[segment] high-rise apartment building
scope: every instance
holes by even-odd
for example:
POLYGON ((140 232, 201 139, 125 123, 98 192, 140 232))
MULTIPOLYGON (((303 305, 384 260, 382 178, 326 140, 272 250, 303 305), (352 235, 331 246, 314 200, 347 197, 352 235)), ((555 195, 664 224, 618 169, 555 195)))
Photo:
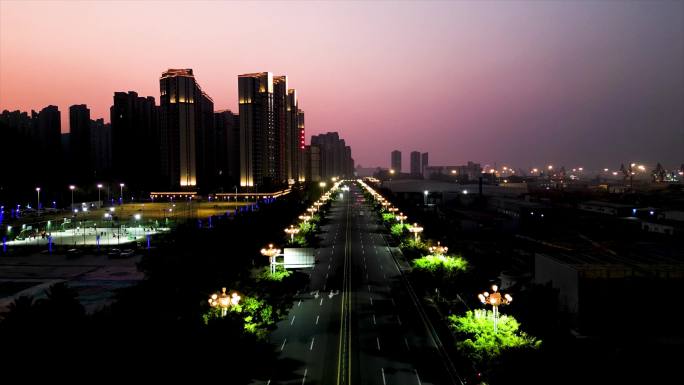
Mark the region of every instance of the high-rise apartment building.
POLYGON ((112 177, 127 184, 132 191, 160 187, 160 153, 163 142, 160 137, 159 130, 159 110, 155 103, 154 97, 139 97, 137 93, 133 91, 127 92, 115 92, 110 110, 111 134, 111 167, 112 177))
POLYGON ((411 176, 416 177, 420 176, 421 174, 421 153, 418 151, 414 151, 410 153, 410 170, 411 176))
POLYGON ((203 92, 195 79, 192 69, 169 69, 163 73, 160 79, 160 120, 161 148, 161 173, 170 188, 179 188, 189 190, 197 190, 198 180, 198 157, 197 144, 199 131, 200 151, 200 162, 204 161, 206 142, 213 137, 211 125, 213 121, 213 100, 203 92))
POLYGON ((296 131, 297 135, 292 135, 297 137, 297 144, 295 144, 294 149, 296 153, 293 157, 293 161, 296 164, 293 166, 293 170, 298 170, 297 180, 303 183, 306 179, 305 175, 304 162, 305 138, 305 115, 303 110, 297 108, 296 123, 296 128, 292 129, 296 131))
POLYGON ((427 172, 427 168, 429 165, 429 156, 427 152, 421 154, 421 175, 426 178, 428 177, 427 172))
MULTIPOLYGON (((111 124, 105 124, 103 119, 90 120, 90 161, 94 170, 93 175, 96 179, 109 176, 111 172, 111 124)), ((149 145, 154 145, 157 143, 152 143, 149 145)))
POLYGON ((291 160, 288 154, 287 142, 288 130, 289 100, 287 75, 273 76, 273 95, 274 117, 274 123, 275 143, 273 156, 276 158, 276 182, 286 182, 289 178, 289 170, 291 167, 291 160))
POLYGON ((351 148, 347 146, 344 140, 339 138, 338 132, 327 132, 329 133, 316 135, 311 137, 311 145, 320 147, 320 154, 321 164, 320 171, 321 179, 326 180, 335 177, 352 177, 354 168, 353 161, 351 154, 351 148))
POLYGON ((240 187, 251 187, 264 184, 270 184, 279 179, 280 175, 276 158, 277 136, 275 132, 274 113, 274 98, 273 75, 269 72, 238 75, 238 94, 240 122, 240 187))
POLYGON ((402 155, 401 151, 397 150, 393 150, 391 154, 391 169, 397 174, 401 173, 402 161, 402 155))
POLYGON ((93 169, 90 160, 90 147, 91 143, 90 134, 90 111, 84 103, 79 105, 73 105, 69 107, 69 138, 70 150, 69 155, 70 167, 69 167, 71 179, 76 182, 86 181, 92 178, 93 169))
POLYGON ((227 188, 239 185, 240 173, 240 134, 239 115, 235 114, 229 110, 215 111, 216 145, 216 171, 219 176, 218 181, 218 186, 227 188))

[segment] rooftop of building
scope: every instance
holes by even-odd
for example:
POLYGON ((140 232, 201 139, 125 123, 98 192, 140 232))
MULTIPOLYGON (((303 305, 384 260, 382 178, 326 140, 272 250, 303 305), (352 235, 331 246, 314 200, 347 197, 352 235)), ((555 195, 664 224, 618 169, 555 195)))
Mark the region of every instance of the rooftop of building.
POLYGON ((190 77, 194 77, 193 70, 191 69, 168 69, 168 70, 164 72, 163 71, 162 78, 169 77, 181 76, 190 77))

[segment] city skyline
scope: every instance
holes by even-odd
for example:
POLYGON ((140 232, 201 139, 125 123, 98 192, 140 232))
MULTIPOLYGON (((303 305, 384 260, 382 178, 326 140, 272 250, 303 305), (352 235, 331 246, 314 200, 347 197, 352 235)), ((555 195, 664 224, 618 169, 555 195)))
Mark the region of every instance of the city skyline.
MULTIPOLYGON (((684 92, 683 4, 678 2, 583 3, 493 2, 484 3, 401 3, 387 10, 380 4, 274 4, 266 9, 257 4, 231 3, 172 3, 151 12, 155 4, 34 2, 2 2, 0 31, 0 109, 39 110, 52 103, 65 113, 71 105, 87 104, 93 119, 108 119, 112 93, 122 91, 159 97, 158 73, 168 68, 193 68, 207 93, 215 99, 216 109, 238 110, 236 74, 258 71, 285 73, 296 83, 307 112, 308 135, 339 131, 354 148, 357 163, 366 166, 389 166, 387 155, 394 148, 406 153, 416 148, 431 154, 430 164, 462 164, 469 160, 525 167, 550 163, 598 169, 632 161, 677 168, 681 163, 684 92), (261 9, 273 25, 260 32, 251 25, 246 32, 238 31, 245 14, 261 9), (168 30, 157 24, 181 16, 203 20, 192 33, 168 30), (187 42, 201 35, 213 37, 182 52, 164 51, 164 47, 176 40, 187 42), (67 13, 97 21, 86 36, 78 32, 78 23, 65 22, 67 13), (299 36, 308 43, 292 47, 276 38, 282 36, 299 36), (216 41, 223 41, 229 54, 218 53, 216 41)), ((62 132, 67 132, 70 122, 66 116, 61 121, 62 132)))

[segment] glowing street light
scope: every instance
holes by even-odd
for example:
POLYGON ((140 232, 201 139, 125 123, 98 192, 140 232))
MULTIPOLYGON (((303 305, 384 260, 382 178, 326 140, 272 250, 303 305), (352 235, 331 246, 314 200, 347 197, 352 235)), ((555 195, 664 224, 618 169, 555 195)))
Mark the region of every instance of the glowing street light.
POLYGON ((40 208, 40 193, 41 189, 40 187, 36 187, 35 190, 37 193, 37 203, 36 210, 39 210, 40 208))
POLYGON ((429 247, 429 250, 431 254, 438 256, 442 256, 446 254, 449 248, 445 246, 441 246, 439 240, 437 246, 433 246, 429 247))
POLYGON ((230 295, 226 293, 226 288, 223 286, 221 294, 212 294, 208 301, 210 306, 221 309, 221 315, 224 317, 227 313, 227 309, 238 304, 241 298, 236 292, 231 293, 230 295))
POLYGON ((101 190, 103 186, 102 184, 97 184, 98 192, 98 206, 102 206, 101 203, 101 190))
POLYGON ((492 285, 493 293, 489 293, 485 291, 484 293, 478 295, 478 297, 483 304, 487 305, 491 305, 493 309, 494 321, 494 332, 497 333, 498 326, 498 322, 499 314, 498 307, 502 305, 506 305, 512 302, 512 298, 508 293, 503 296, 498 291, 498 285, 492 285))
POLYGON ((291 236, 291 243, 294 243, 294 235, 299 233, 300 229, 299 228, 295 228, 294 225, 290 225, 290 227, 284 230, 285 232, 291 236))
POLYGON ((120 200, 123 204, 123 187, 126 185, 123 183, 121 183, 119 184, 120 188, 120 200))
POLYGON ((415 223, 407 229, 411 232, 414 233, 414 239, 417 243, 419 239, 419 238, 418 234, 423 231, 423 227, 418 226, 418 225, 419 224, 415 223))
POLYGON ((267 249, 262 247, 261 251, 260 251, 262 255, 270 257, 269 258, 269 262, 270 266, 271 274, 275 274, 275 258, 273 258, 279 254, 280 254, 281 249, 277 249, 273 247, 273 244, 269 244, 267 249))
POLYGON ((306 224, 312 217, 308 215, 301 215, 300 214, 299 219, 305 222, 306 224))
POLYGON ((404 214, 400 212, 399 215, 396 216, 396 219, 400 221, 402 227, 403 227, 403 223, 407 218, 407 216, 403 215, 404 214))
POLYGON ((395 214, 397 210, 398 212, 398 208, 394 207, 392 207, 388 208, 388 210, 389 212, 394 214, 394 212, 395 214))
POLYGON ((424 204, 427 205, 427 200, 429 193, 429 191, 428 190, 424 190, 424 204))
POLYGON ((74 191, 76 187, 75 185, 70 185, 69 188, 71 191, 71 206, 73 209, 74 203, 74 191))

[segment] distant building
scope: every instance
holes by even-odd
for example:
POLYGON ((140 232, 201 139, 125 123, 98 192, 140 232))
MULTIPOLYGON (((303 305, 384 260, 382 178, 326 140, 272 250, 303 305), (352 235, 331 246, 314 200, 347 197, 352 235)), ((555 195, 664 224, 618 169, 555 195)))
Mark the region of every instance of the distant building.
POLYGON ((426 170, 429 164, 429 156, 427 152, 421 154, 421 175, 426 178, 428 177, 426 170))
POLYGON ((235 114, 229 110, 216 111, 214 115, 215 120, 216 138, 216 172, 219 176, 217 185, 225 187, 239 186, 240 172, 240 136, 239 115, 235 114))
POLYGON ((305 180, 304 162, 305 136, 305 116, 304 111, 298 108, 297 111, 297 126, 296 131, 298 134, 298 144, 295 150, 299 152, 298 155, 298 161, 296 155, 293 159, 296 163, 293 169, 299 169, 299 181, 302 182, 305 180))
POLYGON ((69 107, 69 125, 70 129, 69 133, 70 149, 69 155, 71 179, 75 182, 80 182, 91 179, 93 175, 93 165, 90 161, 91 148, 90 115, 90 111, 84 103, 79 105, 73 105, 69 107))
POLYGON ((414 151, 410 153, 410 172, 412 177, 418 177, 422 175, 421 172, 421 153, 417 151, 414 151))
POLYGON ((103 119, 90 120, 90 151, 89 158, 93 168, 93 174, 95 178, 102 178, 110 175, 111 171, 111 124, 105 124, 103 119))
POLYGON ((327 132, 329 133, 312 136, 311 140, 311 144, 319 147, 321 155, 321 178, 325 180, 335 177, 353 177, 354 167, 354 163, 351 152, 351 148, 347 146, 344 140, 339 138, 338 132, 327 132))
POLYGON ((391 168, 396 174, 400 174, 402 170, 402 155, 401 151, 397 150, 393 150, 391 154, 391 168))
POLYGON ((165 141, 161 140, 159 133, 159 120, 158 111, 154 97, 139 97, 137 93, 133 91, 127 92, 115 92, 110 110, 111 134, 111 176, 117 180, 126 184, 132 189, 142 190, 156 187, 160 180, 160 146, 163 150, 165 141))
POLYGON ((305 176, 306 180, 316 182, 321 180, 321 158, 320 147, 317 145, 306 145, 305 148, 305 154, 304 158, 305 162, 305 176))

